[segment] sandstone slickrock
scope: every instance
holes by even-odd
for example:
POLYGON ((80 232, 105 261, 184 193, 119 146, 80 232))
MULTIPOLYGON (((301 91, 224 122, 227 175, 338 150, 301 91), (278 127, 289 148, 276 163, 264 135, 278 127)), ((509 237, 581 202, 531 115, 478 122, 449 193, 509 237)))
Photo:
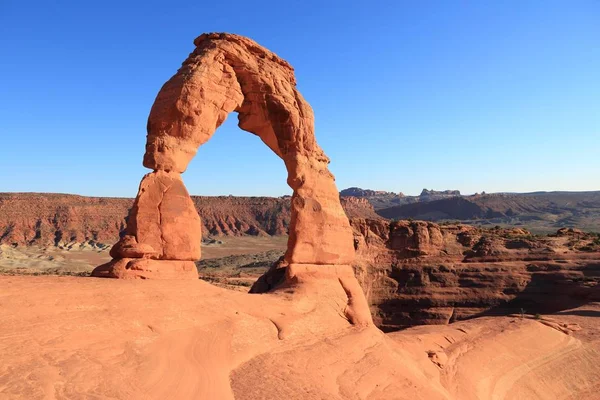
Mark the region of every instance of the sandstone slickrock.
MULTIPOLYGON (((359 285, 351 282, 354 278, 350 264, 355 260, 352 231, 341 204, 333 176, 328 168, 329 159, 315 141, 313 111, 297 90, 293 69, 288 63, 249 39, 231 34, 213 33, 201 35, 194 42, 196 47, 176 74, 163 85, 152 107, 148 121, 148 133, 143 165, 155 171, 144 177, 128 220, 126 243, 117 244, 112 254, 116 257, 112 262, 97 269, 94 275, 127 278, 149 277, 141 275, 146 267, 151 271, 160 271, 160 262, 185 261, 200 259, 201 223, 179 174, 183 173, 201 145, 206 143, 231 112, 237 112, 240 128, 256 135, 284 161, 288 174, 287 182, 293 190, 288 245, 284 260, 288 266, 302 265, 295 276, 306 275, 305 280, 321 273, 318 268, 331 268, 340 278, 334 278, 347 293, 348 303, 344 311, 349 319, 358 324, 371 324, 371 318, 359 285), (122 261, 128 256, 140 256, 146 262, 122 261)), ((302 279, 287 279, 288 286, 297 286, 302 279)), ((180 277, 194 277, 186 273, 180 277)))
POLYGON ((116 284, 99 279, 46 276, 36 277, 0 276, 2 311, 0 315, 0 355, 0 399, 77 399, 88 398, 146 400, 162 399, 327 400, 409 400, 572 399, 599 400, 598 379, 600 360, 600 304, 594 304, 548 316, 478 318, 445 326, 422 326, 385 334, 374 326, 358 329, 350 325, 339 311, 340 298, 322 290, 322 285, 335 286, 332 279, 312 280, 306 283, 320 288, 312 297, 281 292, 258 296, 218 288, 201 280, 145 281, 123 281, 116 284))
POLYGON ((194 261, 166 260, 157 260, 146 258, 119 258, 98 267, 94 271, 94 276, 127 279, 183 279, 198 279, 198 274, 194 261))

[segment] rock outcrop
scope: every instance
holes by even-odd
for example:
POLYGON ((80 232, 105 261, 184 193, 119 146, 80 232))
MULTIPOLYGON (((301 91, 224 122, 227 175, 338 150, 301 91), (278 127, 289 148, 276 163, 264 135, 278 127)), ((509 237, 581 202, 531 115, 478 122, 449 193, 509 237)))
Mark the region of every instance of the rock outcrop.
POLYGON ((356 330, 339 311, 339 297, 321 289, 315 296, 290 295, 287 291, 259 296, 222 289, 201 280, 147 281, 124 281, 117 285, 103 280, 45 276, 41 277, 0 276, 2 307, 0 321, 2 361, 0 365, 0 399, 103 399, 154 400, 172 399, 265 400, 380 400, 384 399, 405 400, 574 399, 597 400, 600 368, 600 304, 573 309, 554 315, 478 318, 445 326, 422 326, 385 334, 373 326, 356 330))
MULTIPOLYGON (((130 212, 125 237, 136 239, 139 245, 149 247, 147 254, 150 258, 172 260, 192 261, 200 259, 201 228, 199 216, 179 174, 159 170, 145 176, 142 181, 138 195, 130 212)), ((120 246, 115 246, 115 258, 128 257, 124 252, 119 253, 120 246)))
POLYGON ((199 146, 206 143, 230 112, 238 112, 240 128, 255 134, 284 161, 288 170, 288 182, 294 191, 292 198, 292 213, 290 227, 290 244, 286 259, 291 263, 322 264, 349 264, 353 258, 351 231, 339 202, 339 198, 333 177, 327 167, 329 160, 315 141, 312 110, 297 90, 293 70, 289 64, 255 43, 241 36, 222 34, 207 34, 195 39, 196 48, 177 73, 162 88, 151 111, 148 124, 148 137, 144 165, 149 168, 183 173, 199 146))
POLYGON ((341 205, 333 176, 328 169, 329 159, 315 141, 313 110, 298 92, 292 67, 286 62, 249 39, 237 35, 214 33, 202 35, 194 41, 196 47, 179 70, 161 89, 150 112, 146 148, 142 165, 154 171, 144 177, 128 220, 126 243, 116 244, 112 263, 96 268, 94 275, 127 278, 161 277, 162 264, 171 275, 193 278, 198 276, 188 272, 188 263, 200 257, 201 224, 180 176, 185 170, 200 146, 207 142, 231 112, 237 112, 240 128, 256 135, 283 160, 288 172, 288 183, 292 189, 288 247, 285 257, 287 285, 309 287, 308 281, 327 279, 342 285, 348 299, 344 312, 355 324, 370 324, 371 319, 363 294, 352 273, 351 264, 354 260, 352 231, 341 205), (141 256, 128 261, 128 256, 141 256))
POLYGON ((33 245, 42 246, 64 246, 70 243, 82 243, 91 241, 106 244, 114 243, 126 226, 125 218, 132 203, 132 199, 89 197, 73 195, 42 193, 0 193, 0 245, 21 246, 33 245))
POLYGON ((92 276, 131 279, 139 278, 144 279, 155 278, 170 279, 183 277, 194 279, 198 277, 194 261, 200 259, 201 251, 201 227, 200 218, 178 172, 156 170, 142 178, 137 196, 129 213, 125 235, 113 247, 110 253, 112 261, 98 267, 92 272, 92 276))
POLYGON ((424 188, 420 194, 419 196, 422 197, 431 197, 435 198, 444 197, 456 197, 461 196, 461 194, 459 190, 445 190, 441 191, 431 190, 424 188))
POLYGON ((373 207, 369 202, 369 201, 363 198, 353 197, 340 197, 341 204, 348 218, 365 218, 369 219, 378 220, 382 219, 375 211, 373 207))
POLYGON ((381 329, 390 331, 421 324, 443 324, 480 315, 519 313, 521 309, 531 314, 557 311, 600 300, 600 237, 594 234, 562 229, 550 236, 534 236, 523 228, 501 229, 485 229, 464 225, 443 225, 422 221, 396 221, 352 219, 357 255, 355 271, 369 302, 375 322, 381 329))
POLYGON ((383 191, 372 190, 368 189, 364 189, 356 187, 352 187, 340 191, 340 195, 344 197, 357 197, 364 198, 362 197, 383 196, 393 196, 404 197, 404 193, 398 193, 383 191))

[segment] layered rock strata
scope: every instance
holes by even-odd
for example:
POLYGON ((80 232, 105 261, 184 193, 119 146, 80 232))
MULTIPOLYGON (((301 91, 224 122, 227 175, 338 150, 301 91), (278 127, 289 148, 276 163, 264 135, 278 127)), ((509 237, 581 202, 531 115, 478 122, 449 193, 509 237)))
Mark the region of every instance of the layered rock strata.
MULTIPOLYGON (((103 248, 117 241, 126 234, 127 216, 134 202, 132 198, 89 197, 76 195, 45 193, 0 193, 0 245, 7 245, 12 247, 31 246, 69 248, 83 244, 103 248)), ((200 214, 203 238, 230 236, 268 236, 287 235, 290 218, 290 196, 276 197, 206 196, 191 196, 196 211, 200 214)), ((381 219, 374 212, 373 207, 362 199, 347 197, 340 197, 341 203, 348 218, 364 218, 381 219)))
POLYGON ((421 324, 443 324, 482 315, 520 313, 551 313, 600 300, 600 238, 595 234, 573 230, 560 229, 555 235, 535 236, 522 228, 502 229, 485 229, 464 225, 443 225, 422 221, 383 221, 352 219, 357 257, 354 267, 367 298, 376 324, 382 329, 390 331, 421 324))

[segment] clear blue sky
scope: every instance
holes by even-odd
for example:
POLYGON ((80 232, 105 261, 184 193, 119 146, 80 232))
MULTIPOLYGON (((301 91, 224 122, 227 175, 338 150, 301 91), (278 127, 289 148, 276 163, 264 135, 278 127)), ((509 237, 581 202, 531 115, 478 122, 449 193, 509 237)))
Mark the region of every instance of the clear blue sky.
MULTIPOLYGON (((295 67, 299 89, 315 110, 317 139, 329 156, 339 189, 351 186, 417 194, 423 189, 458 189, 466 193, 483 191, 600 190, 600 0, 551 1, 294 1, 19 1, 1 0, 0 11, 0 191, 44 191, 106 196, 135 196, 140 178, 148 171, 141 166, 147 116, 158 90, 193 49, 192 39, 204 32, 223 31, 246 35, 285 58, 295 67)), ((183 178, 192 194, 279 195, 290 193, 283 163, 256 137, 238 128, 234 114, 200 150, 183 178)))

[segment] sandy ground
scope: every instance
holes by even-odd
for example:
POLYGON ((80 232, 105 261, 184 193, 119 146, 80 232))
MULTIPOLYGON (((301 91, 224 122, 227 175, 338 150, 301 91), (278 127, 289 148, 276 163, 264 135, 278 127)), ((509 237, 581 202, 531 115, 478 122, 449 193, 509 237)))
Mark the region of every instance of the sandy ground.
MULTIPOLYGON (((7 245, 0 245, 0 273, 37 274, 87 274, 97 266, 110 261, 109 246, 95 247, 88 244, 74 244, 62 248, 54 246, 45 247, 31 246, 22 246, 14 247, 7 245)), ((254 254, 274 250, 284 251, 287 246, 287 236, 258 237, 247 236, 243 237, 230 237, 216 238, 220 242, 213 244, 202 244, 202 259, 213 259, 233 255, 254 254)))
POLYGON ((553 320, 513 317, 481 318, 445 326, 419 327, 385 335, 375 327, 355 328, 344 317, 345 296, 337 282, 320 281, 298 289, 262 295, 252 295, 222 289, 201 281, 130 281, 77 277, 31 276, 0 276, 0 399, 430 399, 600 399, 600 304, 592 304, 552 316, 553 320))

